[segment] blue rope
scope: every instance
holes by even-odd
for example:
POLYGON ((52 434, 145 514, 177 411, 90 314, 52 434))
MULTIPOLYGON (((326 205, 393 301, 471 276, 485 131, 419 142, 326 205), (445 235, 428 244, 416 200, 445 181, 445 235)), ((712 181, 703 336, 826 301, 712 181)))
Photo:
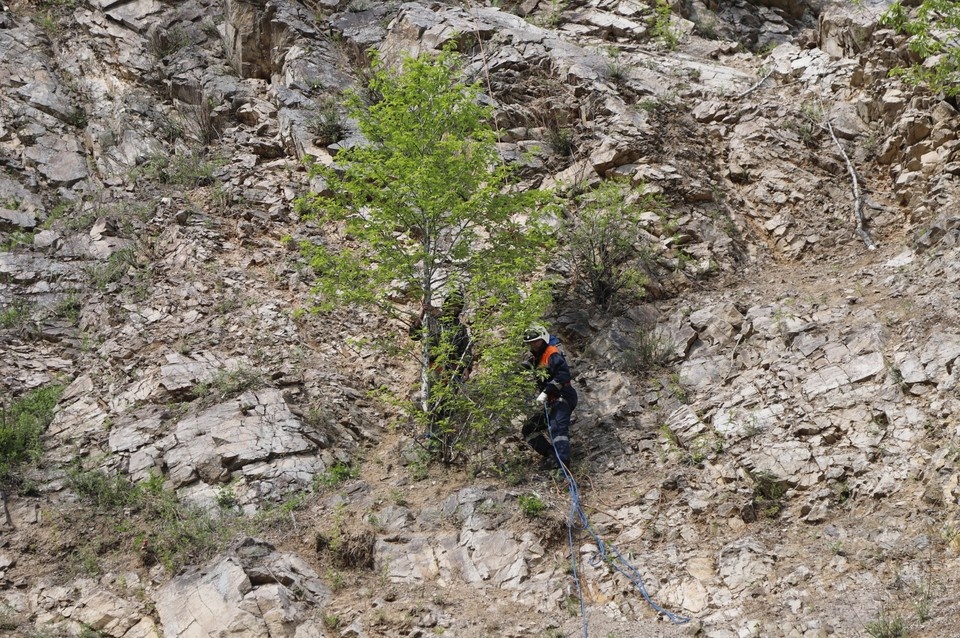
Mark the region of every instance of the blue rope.
POLYGON ((544 402, 544 409, 547 426, 556 459, 567 482, 571 498, 571 506, 568 521, 568 536, 573 566, 573 573, 577 587, 577 592, 580 600, 581 616, 583 620, 583 637, 587 638, 587 625, 584 600, 576 567, 576 559, 572 529, 575 518, 579 518, 582 527, 594 540, 598 549, 591 562, 592 567, 604 562, 609 564, 618 572, 628 578, 641 593, 646 601, 653 609, 667 617, 673 624, 683 624, 689 622, 690 618, 677 615, 665 609, 653 601, 646 588, 642 576, 615 546, 604 543, 591 527, 588 518, 581 505, 579 488, 572 474, 560 458, 553 443, 553 435, 548 407, 544 402))

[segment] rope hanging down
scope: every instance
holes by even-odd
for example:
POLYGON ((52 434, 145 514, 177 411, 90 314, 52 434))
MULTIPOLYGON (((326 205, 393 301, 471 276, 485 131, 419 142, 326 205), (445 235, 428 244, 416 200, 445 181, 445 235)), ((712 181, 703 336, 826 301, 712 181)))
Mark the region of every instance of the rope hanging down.
MULTIPOLYGON (((567 523, 568 529, 568 540, 571 552, 572 572, 575 581, 580 604, 584 638, 588 638, 584 599, 577 570, 577 563, 573 537, 573 524, 578 519, 582 529, 588 533, 598 548, 591 561, 591 565, 595 567, 605 563, 630 580, 654 610, 662 614, 675 624, 687 623, 691 618, 680 616, 664 609, 651 598, 644 584, 642 576, 638 571, 621 553, 615 546, 606 544, 594 531, 590 525, 588 518, 581 505, 579 488, 569 469, 562 462, 554 446, 554 455, 567 482, 571 498, 571 505, 567 523)), ((544 404, 544 411, 552 442, 553 434, 550 430, 549 408, 544 404)))

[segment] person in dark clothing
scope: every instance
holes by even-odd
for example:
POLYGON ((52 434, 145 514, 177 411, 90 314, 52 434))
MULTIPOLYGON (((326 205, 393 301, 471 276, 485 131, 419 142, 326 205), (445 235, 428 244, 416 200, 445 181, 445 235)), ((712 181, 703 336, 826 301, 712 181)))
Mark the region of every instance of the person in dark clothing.
POLYGON ((461 319, 465 304, 462 294, 454 292, 446 297, 441 308, 430 306, 424 309, 410 327, 409 334, 415 340, 425 340, 429 373, 431 377, 430 387, 444 390, 435 392, 428 405, 431 418, 430 434, 437 435, 455 414, 444 398, 451 390, 455 392, 460 390, 469 376, 473 361, 471 340, 467 327, 461 319))
POLYGON ((426 337, 430 368, 449 377, 449 380, 460 383, 468 377, 472 364, 471 340, 466 326, 461 319, 464 308, 464 299, 460 293, 454 292, 447 296, 439 309, 431 306, 423 309, 418 319, 414 321, 409 330, 410 336, 417 341, 426 337))
POLYGON ((524 341, 530 348, 531 358, 525 365, 536 371, 539 394, 536 400, 544 406, 526 422, 522 429, 522 435, 529 445, 544 458, 543 468, 559 468, 558 461, 569 468, 571 456, 569 429, 572 413, 578 402, 578 395, 571 383, 572 379, 571 371, 563 354, 545 327, 535 323, 524 333, 524 341))

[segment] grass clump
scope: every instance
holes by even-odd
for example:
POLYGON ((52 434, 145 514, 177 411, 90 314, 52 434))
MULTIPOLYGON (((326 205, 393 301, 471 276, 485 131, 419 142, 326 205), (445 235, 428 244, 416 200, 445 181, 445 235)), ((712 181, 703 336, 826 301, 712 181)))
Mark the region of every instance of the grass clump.
POLYGON ((328 468, 322 473, 315 476, 314 481, 314 487, 316 491, 327 491, 335 488, 349 480, 359 477, 359 468, 353 467, 350 463, 338 462, 328 468))
POLYGON ((317 143, 325 146, 339 141, 346 131, 345 121, 340 111, 340 106, 335 97, 328 96, 320 100, 316 111, 309 123, 311 129, 316 136, 317 143))
POLYGON ((547 506, 539 496, 535 494, 521 495, 518 498, 518 504, 521 512, 528 518, 538 518, 546 511, 547 506))
POLYGON ((137 260, 134 250, 129 248, 117 251, 111 254, 105 263, 91 266, 88 270, 92 285, 97 288, 103 290, 111 284, 118 282, 133 268, 137 268, 137 260))
POLYGON ((187 187, 198 187, 211 184, 216 170, 220 163, 220 159, 212 159, 205 156, 201 151, 191 151, 173 156, 158 154, 149 158, 131 172, 131 177, 135 179, 143 179, 157 184, 187 187))
POLYGON ((22 300, 15 300, 0 310, 0 329, 7 330, 18 330, 24 327, 30 317, 32 306, 28 303, 22 300))
POLYGON ((749 472, 750 477, 754 482, 752 503, 755 509, 759 514, 767 518, 775 518, 783 508, 782 500, 787 490, 787 484, 770 473, 763 471, 749 472))
POLYGON ((221 401, 235 397, 248 391, 259 389, 265 385, 264 375, 258 370, 242 367, 234 370, 221 370, 210 381, 200 383, 193 387, 192 392, 195 397, 208 400, 221 401))
POLYGON ((866 624, 865 629, 866 633, 873 638, 905 638, 907 635, 907 629, 904 621, 901 616, 887 617, 885 613, 877 619, 866 624))
POLYGON ((12 401, 8 406, 5 401, 0 412, 0 483, 6 484, 10 483, 21 465, 37 460, 42 452, 41 436, 53 419, 54 409, 64 390, 63 386, 55 384, 33 390, 12 401))
POLYGON ((639 328, 636 333, 633 342, 624 352, 624 363, 626 368, 634 372, 641 373, 666 366, 673 356, 673 343, 657 329, 639 328))

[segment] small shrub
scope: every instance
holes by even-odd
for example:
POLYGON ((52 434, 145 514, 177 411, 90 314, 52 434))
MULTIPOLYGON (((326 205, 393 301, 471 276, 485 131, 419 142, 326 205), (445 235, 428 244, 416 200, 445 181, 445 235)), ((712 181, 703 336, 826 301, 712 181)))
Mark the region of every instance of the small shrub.
POLYGON ((21 330, 29 320, 32 309, 30 304, 20 299, 16 299, 11 303, 0 310, 0 329, 9 330, 21 330))
POLYGON ((606 67, 606 75, 609 80, 618 86, 622 85, 628 78, 628 66, 615 59, 607 62, 606 67))
POLYGON ((111 476, 101 472, 93 471, 85 471, 78 467, 69 469, 68 476, 69 482, 73 490, 84 500, 98 509, 113 510, 120 510, 138 504, 141 496, 137 486, 128 479, 119 475, 111 476))
POLYGON ((697 32, 705 39, 712 40, 719 39, 717 28, 717 20, 711 17, 700 20, 696 25, 697 32))
POLYGON ((781 500, 787 491, 787 484, 766 471, 750 472, 749 477, 754 481, 753 498, 753 506, 764 516, 772 518, 779 514, 782 508, 781 500))
POLYGON ((258 389, 265 385, 264 375, 258 370, 240 367, 234 370, 222 370, 216 373, 210 381, 200 383, 193 387, 192 393, 195 397, 205 399, 209 401, 223 401, 237 396, 245 392, 258 389))
POLYGON ((617 303, 633 303, 643 297, 647 279, 637 259, 641 255, 637 247, 640 243, 639 226, 641 214, 646 211, 659 209, 659 200, 652 195, 640 195, 631 189, 630 184, 617 180, 606 180, 596 190, 574 198, 575 207, 565 226, 566 251, 564 255, 574 273, 573 286, 581 290, 599 309, 608 310, 617 303))
POLYGON ((338 101, 333 96, 327 96, 320 101, 316 112, 310 121, 309 126, 316 136, 317 143, 324 145, 332 144, 342 139, 346 129, 344 118, 341 114, 338 101))
POLYGON ((33 233, 22 231, 15 231, 8 234, 6 241, 0 243, 0 252, 10 252, 21 246, 29 246, 33 244, 34 238, 33 233))
POLYGON ((673 344, 656 329, 639 328, 636 333, 632 345, 624 353, 624 364, 628 370, 638 373, 642 373, 665 366, 673 356, 673 344))
POLYGON ((672 13, 668 0, 657 0, 652 20, 650 26, 651 34, 662 42, 666 48, 671 50, 675 49, 679 43, 679 37, 677 33, 673 28, 671 24, 671 17, 672 13))
POLYGON ((867 623, 865 627, 867 634, 873 638, 905 638, 907 635, 907 630, 903 618, 898 615, 889 619, 884 612, 879 619, 867 623))
POLYGON ((82 129, 86 128, 88 121, 88 116, 86 112, 83 108, 78 106, 74 108, 71 112, 67 114, 67 123, 77 128, 82 129))
POLYGON ((331 530, 317 534, 316 541, 316 547, 318 554, 328 555, 336 566, 346 569, 372 569, 374 565, 374 553, 375 535, 372 530, 366 529, 351 533, 345 532, 339 523, 331 530))
POLYGON ((217 102, 204 92, 198 104, 179 104, 178 109, 184 130, 195 140, 202 145, 207 145, 219 139, 221 135, 219 124, 216 117, 217 102))
POLYGON ((5 604, 0 604, 0 631, 11 632, 19 628, 22 621, 18 616, 16 611, 5 604))
POLYGON ((565 8, 565 4, 564 0, 551 0, 550 4, 542 18, 542 22, 543 26, 554 29, 560 27, 565 21, 563 14, 565 8))
POLYGON ((72 325, 76 325, 79 320, 82 307, 82 302, 79 296, 75 294, 69 294, 57 301, 51 309, 52 316, 62 319, 68 320, 72 325))
POLYGON ((149 40, 150 50, 157 59, 162 59, 184 48, 190 44, 190 40, 188 34, 181 28, 176 27, 169 29, 156 29, 150 35, 149 40))
POLYGON ((547 506, 538 495, 534 494, 528 495, 520 495, 518 498, 518 505, 523 515, 529 518, 539 518, 547 508, 547 506))
POLYGON ((14 472, 21 464, 38 459, 42 451, 41 435, 53 419, 53 411, 63 392, 64 388, 60 385, 51 385, 33 390, 13 401, 7 406, 0 406, 0 482, 8 483, 14 475, 14 472))
POLYGON ((335 614, 323 614, 322 618, 323 624, 327 629, 334 630, 340 627, 341 622, 339 616, 335 614))
POLYGON ((222 510, 230 511, 235 510, 239 507, 239 504, 235 493, 230 485, 218 487, 216 495, 216 502, 218 507, 222 510))
POLYGON ((227 545, 233 534, 232 519, 221 514, 215 517, 200 507, 179 501, 175 492, 164 487, 162 476, 154 474, 146 481, 136 484, 121 475, 110 475, 94 470, 85 470, 77 466, 68 471, 69 484, 82 500, 93 507, 95 515, 105 519, 116 518, 121 512, 129 524, 115 530, 118 536, 118 544, 135 545, 144 564, 161 563, 174 574, 184 565, 201 562, 211 557, 227 545))
POLYGON ((354 467, 347 463, 337 462, 322 473, 315 476, 314 483, 317 491, 324 491, 332 489, 346 482, 359 476, 359 469, 354 467))
POLYGON ((159 184, 188 187, 197 187, 207 185, 213 182, 213 175, 220 162, 219 158, 210 159, 205 157, 203 153, 196 150, 170 157, 162 155, 155 155, 148 158, 131 172, 131 176, 134 180, 143 179, 159 184))
POLYGON ((547 143, 551 150, 557 155, 563 157, 571 156, 574 152, 576 147, 573 132, 570 128, 563 127, 557 128, 550 127, 547 131, 547 143))
POLYGON ((137 260, 134 251, 128 248, 113 252, 104 264, 91 266, 87 270, 92 285, 97 288, 104 289, 111 284, 119 281, 132 269, 137 268, 137 260))

